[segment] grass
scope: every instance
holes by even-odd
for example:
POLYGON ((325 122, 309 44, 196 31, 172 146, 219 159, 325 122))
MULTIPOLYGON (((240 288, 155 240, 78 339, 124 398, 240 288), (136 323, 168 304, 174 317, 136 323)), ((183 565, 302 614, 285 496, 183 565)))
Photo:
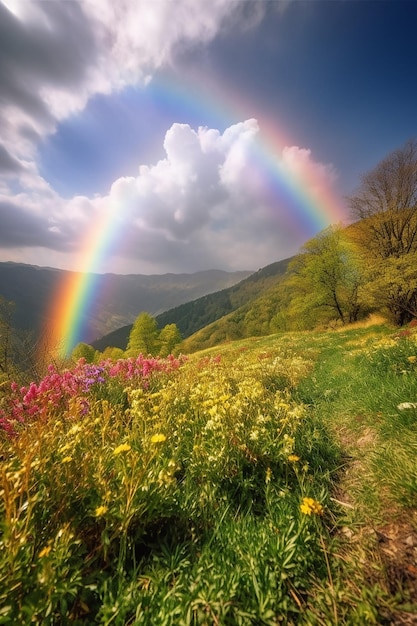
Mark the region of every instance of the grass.
POLYGON ((417 400, 417 337, 415 327, 399 335, 383 324, 330 332, 284 334, 235 342, 197 354, 184 361, 139 359, 137 363, 105 363, 95 368, 82 363, 67 371, 53 372, 38 387, 5 389, 0 400, 1 442, 0 624, 214 625, 337 624, 406 624, 417 618, 415 549, 417 545, 416 493, 417 489, 417 409, 397 407, 417 400))

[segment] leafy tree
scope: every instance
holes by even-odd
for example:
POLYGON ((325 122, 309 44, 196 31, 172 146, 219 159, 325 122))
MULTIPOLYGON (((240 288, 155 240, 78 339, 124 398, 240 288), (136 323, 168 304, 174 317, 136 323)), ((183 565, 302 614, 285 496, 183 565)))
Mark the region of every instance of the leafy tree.
POLYGON ((125 355, 124 351, 120 348, 116 347, 113 347, 107 346, 101 355, 102 360, 111 359, 115 361, 124 357, 125 355))
POLYGON ((293 316, 300 315, 308 326, 337 319, 343 323, 356 321, 362 309, 361 290, 363 279, 359 257, 345 230, 340 226, 330 226, 304 245, 300 253, 290 264, 289 269, 291 276, 289 283, 293 289, 294 294, 290 307, 293 316))
POLYGON ((375 169, 364 176, 357 194, 349 198, 353 216, 360 219, 352 229, 357 241, 361 247, 369 272, 369 290, 372 296, 387 308, 396 323, 401 325, 410 321, 416 310, 417 289, 412 286, 416 284, 417 272, 416 268, 417 238, 417 141, 413 140, 389 155, 377 165, 375 169))
POLYGON ((374 261, 369 270, 370 279, 367 288, 370 300, 373 305, 380 308, 382 302, 395 324, 401 326, 409 322, 412 318, 417 317, 417 251, 398 257, 392 256, 386 259, 374 261))
POLYGON ((410 141, 402 148, 395 151, 377 165, 375 169, 363 176, 361 185, 357 193, 349 199, 353 216, 361 220, 357 233, 364 246, 377 258, 399 257, 417 249, 417 141, 410 141))
POLYGON ((159 350, 158 339, 158 328, 156 320, 147 312, 142 312, 136 319, 132 327, 130 334, 126 352, 126 356, 136 356, 141 353, 145 355, 153 354, 153 355, 157 354, 159 350))
POLYGON ((79 342, 74 348, 71 354, 72 359, 77 361, 81 358, 85 359, 87 363, 91 363, 95 362, 97 356, 97 352, 94 347, 90 345, 83 342, 79 342))
POLYGON ((172 324, 168 324, 160 331, 159 336, 159 356, 166 357, 173 352, 174 347, 180 343, 182 338, 178 328, 173 322, 172 324))

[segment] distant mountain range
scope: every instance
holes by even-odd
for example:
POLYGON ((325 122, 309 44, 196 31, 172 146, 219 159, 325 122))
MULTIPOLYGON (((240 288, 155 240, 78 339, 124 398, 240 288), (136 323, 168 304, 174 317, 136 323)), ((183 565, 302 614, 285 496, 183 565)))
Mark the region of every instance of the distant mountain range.
MULTIPOLYGON (((257 300, 276 286, 285 274, 290 259, 285 259, 269 265, 248 276, 236 284, 213 293, 208 294, 168 310, 156 316, 159 328, 163 328, 167 324, 175 323, 179 329, 184 340, 204 328, 210 329, 214 322, 228 315, 241 310, 257 300)), ((103 351, 108 347, 118 347, 125 350, 127 346, 132 324, 128 324, 104 336, 91 344, 98 350, 103 351)))
MULTIPOLYGON (((98 286, 96 298, 89 316, 88 326, 82 340, 89 343, 119 328, 132 323, 141 312, 145 311, 154 316, 211 293, 231 287, 251 275, 251 271, 228 272, 220 270, 209 270, 189 274, 129 275, 103 274, 95 277, 98 286)), ((50 305, 62 281, 68 280, 70 272, 57 269, 3 261, 0 265, 0 297, 15 304, 12 325, 17 329, 31 331, 37 335, 44 326, 50 305)))

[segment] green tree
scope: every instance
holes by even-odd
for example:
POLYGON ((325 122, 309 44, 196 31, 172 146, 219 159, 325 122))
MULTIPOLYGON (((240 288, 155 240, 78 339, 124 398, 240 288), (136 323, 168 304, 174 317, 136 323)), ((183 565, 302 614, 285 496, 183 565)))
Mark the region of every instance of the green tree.
POLYGON ((102 360, 110 359, 115 361, 124 357, 125 355, 124 351, 121 348, 108 346, 109 347, 106 347, 101 355, 102 360))
POLYGON ((177 345, 181 342, 182 338, 178 328, 175 323, 168 324, 160 331, 159 336, 159 356, 166 357, 171 354, 176 345, 177 345))
POLYGON ((158 334, 159 334, 156 320, 147 312, 142 312, 136 319, 131 330, 127 347, 126 354, 127 357, 137 356, 141 353, 146 356, 151 354, 153 355, 158 354, 159 350, 158 334))
POLYGON ((401 326, 409 322, 412 318, 417 317, 417 251, 398 257, 393 256, 386 259, 379 259, 373 262, 368 271, 370 277, 367 287, 370 300, 374 307, 381 309, 381 302, 394 323, 401 326))
POLYGON ((81 357, 85 359, 87 363, 95 363, 97 356, 97 352, 94 347, 90 345, 83 342, 79 342, 74 348, 71 354, 71 358, 77 362, 81 357))
POLYGON ((290 307, 293 316, 301 315, 307 327, 322 322, 337 320, 343 323, 356 321, 362 310, 361 288, 363 284, 363 276, 359 256, 356 252, 354 244, 349 239, 345 229, 340 226, 330 226, 304 245, 300 253, 290 264, 289 269, 290 275, 289 284, 293 290, 293 296, 290 307))
POLYGON ((389 155, 372 170, 364 176, 358 192, 349 199, 353 216, 358 219, 352 230, 361 248, 368 269, 369 291, 374 300, 385 307, 399 326, 405 324, 415 315, 417 299, 416 281, 417 277, 416 261, 417 245, 417 141, 413 140, 389 155))

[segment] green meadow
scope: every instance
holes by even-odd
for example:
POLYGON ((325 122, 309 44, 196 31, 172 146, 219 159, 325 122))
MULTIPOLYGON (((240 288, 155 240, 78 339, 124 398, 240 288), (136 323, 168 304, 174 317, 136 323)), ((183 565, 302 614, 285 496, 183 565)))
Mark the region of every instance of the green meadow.
POLYGON ((42 382, 23 388, 1 384, 1 455, 0 624, 186 626, 416 624, 417 620, 417 326, 412 324, 399 331, 383 323, 323 332, 293 332, 232 342, 178 360, 142 359, 139 370, 132 360, 97 365, 75 364, 63 369, 52 369, 42 382))

